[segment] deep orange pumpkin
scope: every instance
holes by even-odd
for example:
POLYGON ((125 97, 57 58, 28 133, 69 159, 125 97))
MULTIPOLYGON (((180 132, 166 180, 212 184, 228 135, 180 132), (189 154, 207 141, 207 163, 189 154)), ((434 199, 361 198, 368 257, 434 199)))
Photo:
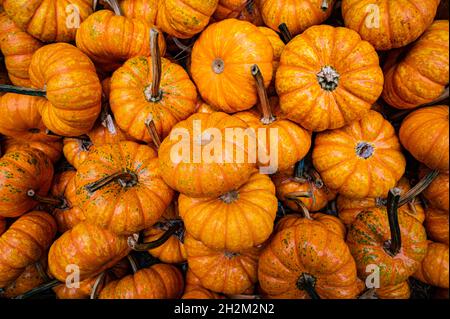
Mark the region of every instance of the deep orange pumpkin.
MULTIPOLYGON (((428 187, 428 188, 424 190, 423 194, 432 207, 449 212, 449 174, 445 173, 440 173, 435 179, 428 187)), ((419 172, 421 178, 430 170, 422 167, 419 172)))
POLYGON ((444 288, 449 288, 449 249, 448 245, 437 243, 429 242, 427 252, 427 254, 416 272, 413 276, 423 282, 433 286, 444 288))
POLYGON ((377 289, 376 290, 376 295, 377 295, 379 299, 410 299, 411 293, 411 289, 409 285, 408 281, 404 281, 398 284, 377 289))
POLYGON ((152 25, 156 25, 156 21, 157 13, 159 5, 160 0, 120 0, 119 2, 120 8, 123 13, 125 17, 132 18, 143 19, 148 23, 152 25))
POLYGON ((443 211, 436 209, 432 208, 428 208, 426 211, 425 227, 428 235, 431 240, 442 243, 449 245, 449 212, 443 211))
POLYGON ((224 298, 220 295, 203 287, 201 284, 200 280, 189 268, 186 273, 185 282, 185 288, 184 293, 181 299, 221 299, 224 298))
MULTIPOLYGON (((321 213, 316 213, 309 215, 313 220, 317 222, 329 231, 334 233, 344 240, 346 236, 346 230, 345 226, 340 219, 332 215, 321 213)), ((280 219, 276 225, 275 232, 279 232, 283 229, 299 225, 299 224, 303 223, 304 216, 297 214, 289 214, 280 219)))

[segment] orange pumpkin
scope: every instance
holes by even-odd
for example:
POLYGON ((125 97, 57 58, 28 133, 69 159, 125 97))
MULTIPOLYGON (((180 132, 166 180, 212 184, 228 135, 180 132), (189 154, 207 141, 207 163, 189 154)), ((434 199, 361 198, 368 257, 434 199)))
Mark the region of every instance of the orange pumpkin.
POLYGON ((92 12, 92 0, 49 0, 45 1, 39 0, 3 0, 3 6, 5 11, 9 16, 20 28, 36 38, 44 42, 71 42, 75 39, 75 35, 77 31, 78 23, 87 18, 92 12))
POLYGON ((21 145, 38 149, 45 153, 54 163, 58 161, 62 153, 62 147, 61 138, 57 136, 47 134, 47 130, 39 113, 40 108, 44 106, 46 102, 44 98, 15 94, 8 93, 0 97, 0 112, 2 115, 2 120, 0 123, 0 133, 11 138, 6 141, 5 150, 10 151, 16 150, 21 145))
POLYGON ((122 12, 125 17, 132 18, 143 19, 148 23, 152 25, 156 25, 156 21, 157 13, 159 5, 160 0, 120 0, 119 4, 122 12))
POLYGON ((47 156, 39 150, 33 149, 20 148, 19 150, 6 153, 0 160, 0 217, 16 217, 20 216, 34 207, 38 204, 39 196, 45 196, 50 188, 53 176, 53 167, 47 156))
POLYGON ((430 168, 446 172, 449 170, 449 110, 448 106, 441 105, 439 106, 427 107, 416 110, 407 116, 402 123, 399 134, 400 140, 403 146, 419 161, 423 163, 430 168))
MULTIPOLYGON (((431 206, 444 211, 449 211, 449 174, 445 173, 440 173, 435 179, 428 187, 428 188, 424 190, 423 195, 431 205, 431 206)), ((421 176, 422 177, 428 170, 423 168, 419 171, 421 176)))
POLYGON ((212 113, 218 111, 216 110, 208 104, 204 102, 201 98, 198 98, 197 103, 195 108, 195 112, 198 113, 212 113))
POLYGON ((260 244, 267 240, 272 232, 278 204, 275 194, 275 188, 269 177, 255 172, 246 183, 236 190, 224 194, 219 197, 203 198, 194 198, 181 194, 178 201, 180 215, 184 222, 187 232, 194 238, 201 241, 205 245, 212 249, 239 252, 260 244))
MULTIPOLYGON (((316 222, 321 225, 329 231, 337 235, 344 240, 346 236, 346 230, 345 226, 340 219, 334 216, 328 214, 320 213, 315 213, 308 216, 316 222)), ((299 214, 289 214, 280 219, 276 225, 275 232, 278 232, 284 229, 291 227, 296 226, 304 222, 303 220, 303 216, 299 214)))
POLYGON ((222 250, 213 250, 204 245, 201 241, 197 241, 192 237, 186 234, 185 245, 188 257, 188 262, 190 269, 193 273, 200 281, 201 285, 205 288, 218 293, 233 294, 240 294, 254 285, 257 281, 257 274, 258 260, 260 248, 252 248, 246 251, 239 253, 233 253, 222 250))
POLYGON ((241 11, 238 16, 237 19, 250 22, 251 23, 257 26, 264 26, 264 22, 262 16, 260 6, 260 4, 262 0, 247 0, 246 2, 246 6, 241 11))
MULTIPOLYGON (((74 287, 68 286, 64 284, 59 285, 53 288, 53 290, 56 295, 57 299, 88 299, 90 296, 93 288, 99 276, 95 276, 90 278, 80 281, 78 287, 74 287)), ((105 285, 100 281, 98 289, 101 290, 105 285)), ((106 280, 110 278, 104 279, 106 280)))
POLYGON ((376 295, 377 295, 379 299, 409 299, 411 295, 411 290, 408 281, 404 281, 398 284, 377 289, 376 290, 376 295))
POLYGON ((185 288, 184 293, 181 299, 222 299, 223 297, 216 293, 207 289, 202 286, 199 278, 189 269, 188 269, 186 273, 185 282, 185 288))
POLYGON ((102 290, 99 296, 100 299, 177 299, 181 296, 184 286, 183 278, 181 272, 175 266, 164 264, 157 264, 150 267, 150 268, 138 270, 134 275, 129 275, 117 281, 114 281, 106 285, 102 290))
POLYGON ((383 87, 383 76, 377 53, 369 43, 362 40, 358 34, 350 29, 325 25, 319 25, 310 28, 287 44, 281 56, 280 64, 276 76, 276 87, 280 100, 281 111, 285 114, 287 118, 298 123, 308 130, 318 131, 340 128, 362 118, 366 115, 372 106, 381 94, 383 87))
POLYGON ((449 249, 448 245, 437 243, 429 242, 428 246, 427 253, 420 266, 416 272, 413 276, 417 279, 423 282, 433 286, 444 288, 449 288, 449 249))
POLYGON ((246 123, 239 119, 221 112, 215 112, 210 114, 204 113, 196 113, 187 119, 175 125, 170 136, 163 141, 159 149, 159 162, 161 176, 170 187, 189 197, 216 197, 238 188, 246 182, 254 171, 255 165, 250 159, 249 152, 253 151, 246 145, 225 132, 231 130, 239 137, 243 135, 248 127, 246 123), (212 146, 218 153, 211 158, 203 155, 210 151, 212 146), (238 159, 242 156, 242 162, 238 159), (219 139, 214 142, 214 138, 219 139))
POLYGON ((340 129, 324 132, 317 135, 312 156, 314 165, 327 187, 345 196, 354 198, 377 197, 385 196, 390 188, 394 187, 405 171, 406 163, 393 127, 381 114, 371 110, 362 120, 353 123, 340 129))
POLYGON ((203 99, 210 105, 219 110, 230 113, 249 109, 257 103, 257 92, 255 83, 251 73, 251 66, 257 64, 263 75, 265 88, 269 86, 273 73, 273 48, 267 37, 259 31, 257 27, 248 22, 234 19, 228 19, 208 26, 202 33, 193 48, 191 58, 191 74, 203 99))
POLYGON ((36 262, 43 257, 47 250, 50 246, 56 233, 56 224, 52 216, 47 213, 39 211, 32 211, 16 220, 0 238, 0 288, 4 288, 16 279, 22 274, 26 267, 36 262))
POLYGON ((49 270, 52 276, 64 283, 66 278, 72 274, 71 270, 67 273, 66 269, 71 269, 69 265, 77 265, 79 272, 79 280, 82 281, 97 275, 116 264, 119 260, 128 255, 130 250, 127 243, 127 237, 120 237, 105 229, 83 222, 82 222, 66 232, 54 242, 50 248, 48 259, 49 270))
POLYGON ((242 10, 245 8, 246 4, 249 1, 245 0, 219 0, 219 2, 216 11, 214 12, 213 19, 216 21, 220 21, 226 19, 233 18, 237 18, 242 10))
POLYGON ((416 40, 428 27, 432 22, 436 13, 440 0, 381 0, 377 1, 367 0, 342 0, 342 13, 344 20, 346 26, 358 32, 364 40, 368 41, 378 50, 388 50, 404 46, 416 40))
POLYGON ((89 151, 93 145, 91 141, 87 139, 75 138, 64 138, 63 143, 63 152, 65 157, 69 164, 70 164, 76 169, 85 161, 88 155, 89 151))
POLYGON ((431 240, 442 243, 449 245, 449 212, 439 210, 432 208, 428 208, 426 211, 425 227, 428 235, 431 240))
POLYGON ((29 67, 33 53, 42 46, 42 43, 23 31, 4 13, 0 13, 0 33, 3 33, 0 37, 0 48, 4 56, 5 64, 8 71, 9 77, 14 85, 26 87, 30 87, 31 83, 28 72, 29 67))
POLYGON ((382 97, 389 105, 402 109, 408 109, 416 107, 420 105, 433 102, 442 95, 449 81, 449 23, 447 19, 446 21, 435 21, 415 44, 410 48, 400 49, 392 52, 388 57, 384 67, 385 81, 382 97))
POLYGON ((278 32, 278 28, 283 22, 287 25, 293 36, 301 33, 311 26, 320 24, 330 16, 334 5, 335 0, 326 0, 325 2, 322 0, 262 0, 260 5, 261 9, 262 17, 266 25, 278 32))
POLYGON ((258 27, 258 30, 266 36, 270 42, 272 46, 273 50, 273 79, 275 79, 275 75, 279 65, 282 52, 283 52, 285 45, 277 33, 271 29, 266 27, 258 27))
POLYGON ((106 228, 120 235, 130 235, 154 225, 162 215, 172 200, 173 192, 164 182, 159 175, 158 160, 156 153, 152 148, 132 142, 125 141, 120 143, 103 145, 91 150, 87 158, 78 169, 75 180, 77 198, 76 202, 83 211, 87 222, 106 228))

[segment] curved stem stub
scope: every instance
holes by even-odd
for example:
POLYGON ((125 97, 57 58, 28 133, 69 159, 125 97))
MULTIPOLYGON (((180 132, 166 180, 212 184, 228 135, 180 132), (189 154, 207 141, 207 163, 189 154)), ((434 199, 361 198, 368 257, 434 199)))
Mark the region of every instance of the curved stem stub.
POLYGON ((392 256, 396 256, 400 252, 402 243, 401 238, 401 232, 399 223, 398 218, 398 211, 397 211, 400 198, 400 193, 401 193, 400 189, 396 188, 391 188, 393 189, 389 190, 387 202, 387 213, 389 222, 389 226, 391 235, 391 239, 384 243, 384 248, 387 253, 392 256))
POLYGON ((281 23, 278 28, 280 31, 280 36, 282 40, 285 44, 288 44, 292 39, 293 38, 291 33, 286 24, 287 23, 281 23))
POLYGON ((138 243, 138 239, 137 236, 132 236, 128 237, 128 245, 132 250, 141 252, 150 250, 158 247, 162 245, 173 235, 183 227, 183 225, 180 221, 176 223, 172 223, 172 224, 162 236, 156 240, 146 243, 138 243))
POLYGON ((316 281, 316 279, 311 275, 307 273, 302 273, 298 279, 297 283, 297 287, 298 289, 306 291, 310 298, 316 300, 321 299, 319 295, 315 289, 316 281))

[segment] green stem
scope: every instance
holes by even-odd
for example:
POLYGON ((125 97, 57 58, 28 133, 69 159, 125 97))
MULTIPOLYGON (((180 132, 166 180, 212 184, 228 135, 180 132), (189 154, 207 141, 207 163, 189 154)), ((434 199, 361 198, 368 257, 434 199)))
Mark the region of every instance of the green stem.
POLYGON ((306 291, 310 298, 316 300, 321 299, 319 295, 315 289, 316 279, 311 275, 307 273, 302 273, 299 278, 297 282, 297 287, 298 289, 306 291))
POLYGON ((28 88, 3 84, 0 84, 0 92, 11 93, 33 96, 45 97, 46 95, 46 91, 44 90, 28 88))

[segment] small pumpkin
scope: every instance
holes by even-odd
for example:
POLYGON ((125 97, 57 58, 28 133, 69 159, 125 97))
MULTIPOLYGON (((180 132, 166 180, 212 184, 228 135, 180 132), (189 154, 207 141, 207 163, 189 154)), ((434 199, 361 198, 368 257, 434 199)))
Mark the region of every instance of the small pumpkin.
POLYGON ((200 241, 211 249, 235 252, 245 251, 266 241, 272 232, 278 206, 275 194, 275 187, 268 176, 255 172, 246 183, 237 189, 224 194, 219 197, 203 198, 195 198, 180 194, 178 201, 180 215, 184 222, 187 232, 194 238, 200 241))
POLYGON ((255 247, 240 253, 232 253, 227 251, 210 249, 201 242, 186 234, 185 245, 188 257, 188 262, 190 269, 193 273, 199 279, 202 286, 214 292, 228 294, 241 294, 254 285, 257 281, 257 271, 260 248, 255 247))
POLYGON ((123 13, 125 17, 129 18, 142 19, 151 25, 156 25, 156 21, 158 8, 161 1, 157 0, 120 0, 119 4, 120 8, 123 13))
POLYGON ((440 0, 381 0, 375 2, 371 0, 342 0, 342 13, 344 20, 346 26, 358 32, 364 40, 368 41, 378 50, 388 50, 405 46, 414 41, 427 29, 434 19, 440 0))
POLYGON ((428 208, 426 211, 425 227, 428 235, 431 240, 442 243, 449 245, 449 212, 443 211, 436 209, 432 208, 428 208))
POLYGON ((25 271, 26 267, 38 261, 43 257, 53 241, 56 234, 56 223, 52 216, 45 212, 39 211, 33 211, 22 216, 13 223, 6 232, 1 235, 0 240, 0 288, 6 287, 15 280, 25 271))
POLYGON ((404 281, 400 283, 399 284, 376 289, 376 295, 377 295, 379 299, 410 299, 411 293, 411 289, 409 284, 408 281, 404 281))
POLYGON ((426 107, 417 110, 408 115, 403 121, 400 128, 399 137, 402 144, 417 160, 432 169, 437 169, 446 172, 449 170, 449 106, 440 105, 438 106, 426 107))
POLYGON ((43 45, 42 43, 25 32, 20 29, 7 15, 6 13, 0 13, 0 32, 3 34, 0 37, 0 48, 4 56, 4 60, 11 82, 15 85, 19 86, 30 87, 31 83, 28 72, 29 67, 33 53, 43 45))
POLYGON ((360 119, 366 115, 381 94, 384 82, 378 56, 374 48, 354 31, 343 27, 334 27, 327 25, 320 25, 311 27, 288 43, 282 53, 278 70, 276 74, 276 89, 280 99, 280 108, 287 118, 301 125, 308 130, 321 131, 340 128, 360 119))
POLYGON ((85 161, 89 153, 89 151, 93 145, 91 141, 87 139, 81 138, 64 138, 63 143, 63 152, 66 159, 69 164, 70 164, 76 169, 85 161))
MULTIPOLYGON (((432 183, 424 190, 423 194, 432 207, 445 211, 449 212, 449 174, 445 173, 440 173, 432 183)), ((429 170, 422 167, 419 172, 421 177, 429 170)))
POLYGON ((212 113, 218 111, 212 107, 208 104, 204 102, 201 98, 198 98, 197 103, 195 108, 195 112, 198 113, 212 113))
POLYGON ((237 18, 239 15, 241 10, 246 6, 247 0, 219 0, 218 5, 214 13, 213 17, 215 21, 220 21, 226 19, 233 18, 237 18))
POLYGON ((203 99, 209 104, 218 110, 230 113, 249 109, 257 103, 257 92, 255 83, 251 73, 251 66, 257 64, 260 69, 264 79, 264 86, 268 88, 273 74, 273 48, 267 37, 259 31, 257 27, 248 22, 234 19, 227 19, 208 26, 202 33, 194 45, 191 57, 191 74, 203 99))
POLYGON ((269 28, 265 27, 258 27, 258 30, 266 36, 270 42, 272 46, 273 50, 273 80, 275 79, 275 75, 279 65, 282 52, 283 52, 285 45, 278 34, 276 32, 269 28))
POLYGON ((53 166, 48 157, 40 151, 35 149, 20 148, 19 150, 6 153, 0 160, 0 217, 18 217, 35 207, 39 201, 39 196, 46 196, 51 186, 53 175, 53 166))
POLYGON ((246 2, 246 6, 241 11, 237 18, 237 19, 250 22, 251 23, 257 26, 264 26, 264 22, 262 16, 260 6, 260 4, 262 0, 247 0, 246 2))
POLYGON ((446 244, 429 242, 428 246, 427 253, 420 266, 413 276, 414 277, 419 280, 430 285, 442 288, 449 288, 449 248, 446 244))
POLYGON ((184 293, 181 299, 221 299, 224 298, 220 295, 203 287, 201 284, 200 280, 189 268, 186 273, 185 282, 185 288, 184 293))
POLYGON ((100 299, 177 299, 181 296, 184 286, 183 278, 181 272, 175 266, 164 264, 157 264, 150 267, 150 268, 138 270, 134 275, 129 275, 117 281, 110 282, 102 290, 99 296, 100 299))
POLYGON ((390 188, 394 187, 403 175, 406 164, 405 158, 401 152, 401 147, 392 125, 380 114, 371 110, 364 118, 340 129, 319 133, 316 138, 312 155, 313 163, 323 180, 326 186, 344 196, 361 199, 368 197, 378 197, 385 196, 390 188))
MULTIPOLYGON (((92 290, 100 275, 80 281, 78 284, 78 287, 69 287, 65 284, 58 285, 52 289, 56 295, 57 299, 87 299, 90 297, 92 290)), ((100 282, 98 286, 99 290, 103 289, 105 283, 100 282)), ((109 281, 109 277, 104 280, 109 281)))

